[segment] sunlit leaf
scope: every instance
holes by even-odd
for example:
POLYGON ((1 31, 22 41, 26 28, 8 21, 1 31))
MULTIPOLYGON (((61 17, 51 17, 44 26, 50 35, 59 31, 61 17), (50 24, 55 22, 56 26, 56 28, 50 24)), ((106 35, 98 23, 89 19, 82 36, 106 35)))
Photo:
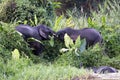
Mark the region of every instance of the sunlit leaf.
POLYGON ((64 39, 65 45, 68 49, 69 48, 73 45, 74 45, 73 40, 68 36, 70 35, 65 34, 64 39))
POLYGON ((75 50, 75 54, 78 56, 80 56, 77 48, 75 50))
POLYGON ((81 43, 80 37, 79 35, 75 42, 75 47, 78 48, 80 47, 81 43))
POLYGON ((12 57, 13 59, 18 60, 20 56, 20 54, 18 50, 19 49, 14 49, 16 50, 12 51, 12 57))
POLYGON ((104 25, 106 22, 106 17, 104 16, 102 16, 102 24, 104 25))
POLYGON ((60 48, 60 53, 63 53, 69 51, 69 49, 63 48, 61 50, 60 48))
POLYGON ((62 2, 53 2, 55 10, 56 8, 60 8, 61 6, 60 7, 61 3, 62 2))
POLYGON ((97 44, 94 45, 92 50, 96 51, 100 51, 100 47, 98 42, 97 44))
POLYGON ((66 26, 67 26, 71 27, 76 25, 74 23, 71 16, 70 18, 66 19, 66 26))
POLYGON ((59 26, 61 22, 62 18, 63 20, 63 15, 59 16, 61 17, 56 17, 54 26, 53 30, 57 31, 57 29, 58 31, 60 27, 59 26))
POLYGON ((33 21, 30 19, 31 24, 34 25, 34 21, 33 21))
POLYGON ((35 25, 39 24, 38 23, 38 20, 36 15, 34 15, 35 25))

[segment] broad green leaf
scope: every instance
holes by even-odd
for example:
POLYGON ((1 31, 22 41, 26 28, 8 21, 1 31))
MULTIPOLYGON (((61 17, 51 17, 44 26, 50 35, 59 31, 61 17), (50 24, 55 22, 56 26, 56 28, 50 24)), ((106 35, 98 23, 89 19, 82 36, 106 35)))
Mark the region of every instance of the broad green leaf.
POLYGON ((18 60, 20 56, 20 54, 18 50, 19 49, 14 49, 14 51, 12 51, 12 57, 13 59, 18 60))
POLYGON ((80 56, 78 52, 78 49, 76 47, 75 52, 76 56, 80 56))
POLYGON ((54 44, 54 37, 52 36, 49 41, 50 44, 53 48, 54 44))
POLYGON ((104 25, 106 22, 106 17, 104 16, 102 16, 102 24, 104 25))
POLYGON ((65 34, 64 39, 65 45, 68 49, 69 48, 73 45, 74 45, 73 40, 68 36, 70 35, 65 34))
POLYGON ((79 35, 75 42, 75 47, 78 48, 80 47, 81 43, 80 37, 79 35))
POLYGON ((24 24, 27 24, 28 21, 26 20, 25 19, 24 24))
POLYGON ((84 38, 81 42, 80 51, 81 52, 85 51, 86 49, 86 40, 84 38))

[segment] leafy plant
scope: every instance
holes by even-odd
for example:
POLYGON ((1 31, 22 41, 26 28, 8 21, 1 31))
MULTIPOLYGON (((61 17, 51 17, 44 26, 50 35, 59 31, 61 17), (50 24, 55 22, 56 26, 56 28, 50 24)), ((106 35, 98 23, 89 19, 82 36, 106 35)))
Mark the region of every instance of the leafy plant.
POLYGON ((73 51, 75 51, 75 54, 79 56, 78 52, 77 54, 78 51, 82 52, 85 51, 86 47, 86 40, 84 39, 85 40, 80 40, 80 37, 77 38, 74 44, 73 40, 66 34, 65 33, 64 39, 65 45, 67 49, 63 48, 62 50, 61 48, 61 52, 64 52, 64 49, 66 51, 70 51, 70 53, 73 51))
POLYGON ((27 44, 22 38, 15 30, 15 28, 16 24, 10 24, 2 23, 1 21, 0 25, 1 23, 0 28, 0 36, 1 34, 0 39, 0 47, 1 45, 0 56, 1 56, 6 60, 7 59, 11 57, 12 56, 10 56, 12 51, 17 48, 19 51, 20 49, 21 54, 23 55, 27 54, 28 55, 32 54, 31 53, 30 47, 29 49, 27 44), (7 56, 8 58, 6 58, 7 56))

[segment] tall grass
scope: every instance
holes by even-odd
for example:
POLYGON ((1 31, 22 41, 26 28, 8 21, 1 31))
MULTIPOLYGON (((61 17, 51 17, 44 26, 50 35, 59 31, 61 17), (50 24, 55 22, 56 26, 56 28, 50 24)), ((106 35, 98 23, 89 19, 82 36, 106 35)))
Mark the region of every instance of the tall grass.
POLYGON ((52 65, 51 64, 47 66, 47 65, 40 64, 36 64, 30 63, 32 62, 28 59, 24 58, 19 58, 19 61, 18 59, 16 60, 10 60, 5 63, 1 60, 0 65, 1 66, 0 71, 1 71, 0 74, 0 79, 3 80, 17 80, 15 79, 20 80, 67 80, 65 79, 69 80, 75 77, 76 77, 76 76, 81 78, 82 77, 86 78, 88 77, 90 73, 89 74, 86 70, 82 69, 78 69, 74 67, 68 66, 58 66, 60 67, 52 65), (2 65, 3 64, 5 65, 2 65))

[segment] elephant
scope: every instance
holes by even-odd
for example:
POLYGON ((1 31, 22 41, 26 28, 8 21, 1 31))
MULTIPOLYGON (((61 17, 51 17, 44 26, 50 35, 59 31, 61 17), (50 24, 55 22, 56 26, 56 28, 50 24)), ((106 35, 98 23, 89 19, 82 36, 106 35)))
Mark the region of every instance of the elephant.
POLYGON ((108 66, 102 66, 98 67, 93 67, 92 69, 94 73, 103 73, 101 74, 110 73, 117 73, 118 71, 118 70, 112 67, 108 66))
POLYGON ((33 27, 26 25, 20 25, 16 27, 16 30, 22 34, 25 40, 28 38, 34 38, 38 40, 49 40, 50 38, 50 36, 54 36, 55 34, 55 32, 53 31, 48 27, 44 25, 40 25, 33 27))
POLYGON ((28 43, 28 39, 31 38, 33 38, 39 40, 40 41, 49 40, 50 38, 50 36, 55 36, 55 32, 53 30, 48 27, 44 25, 39 25, 34 27, 28 26, 30 25, 26 25, 20 24, 22 25, 18 25, 16 28, 17 31, 22 34, 22 35, 24 39, 29 45, 31 48, 34 48, 33 52, 35 55, 39 55, 41 52, 42 54, 42 52, 44 48, 44 46, 40 43, 36 41, 30 41, 32 42, 29 41, 28 43))
POLYGON ((73 29, 69 27, 67 27, 63 29, 56 32, 57 39, 63 42, 64 42, 64 35, 67 33, 73 41, 74 43, 79 35, 80 37, 80 39, 86 39, 86 48, 94 45, 97 43, 102 43, 102 39, 103 41, 102 36, 96 29, 92 28, 88 28, 78 29, 73 29))
POLYGON ((45 48, 46 47, 42 44, 36 41, 29 41, 31 42, 26 42, 28 43, 30 48, 32 48, 32 53, 34 53, 34 55, 38 55, 43 52, 43 51, 45 48))

